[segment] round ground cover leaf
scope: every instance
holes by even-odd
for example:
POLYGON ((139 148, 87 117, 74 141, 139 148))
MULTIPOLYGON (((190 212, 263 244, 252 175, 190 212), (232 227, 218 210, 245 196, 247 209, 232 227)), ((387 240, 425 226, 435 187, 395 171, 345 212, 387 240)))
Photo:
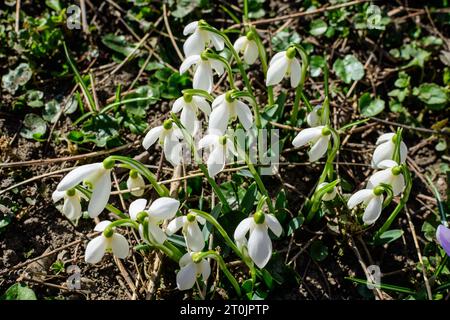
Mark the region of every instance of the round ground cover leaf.
POLYGON ((323 244, 323 242, 319 240, 316 240, 311 244, 310 251, 311 258, 315 260, 316 261, 323 261, 328 255, 328 248, 327 246, 323 244))
POLYGON ((313 20, 310 24, 310 34, 314 36, 319 36, 325 33, 326 32, 328 27, 326 22, 320 19, 315 19, 317 20, 313 20))
POLYGON ((369 93, 365 93, 360 97, 358 105, 361 114, 366 117, 372 117, 380 113, 384 110, 385 105, 384 101, 378 98, 373 99, 371 98, 369 93))
POLYGON ((333 65, 333 69, 337 76, 342 79, 345 83, 349 83, 353 81, 359 80, 363 78, 365 73, 364 71, 364 67, 360 61, 356 57, 352 55, 346 55, 344 59, 337 59, 333 65))
POLYGON ((23 284, 17 283, 13 285, 12 285, 1 298, 3 300, 37 300, 36 296, 33 290, 29 288, 25 285, 23 284))
POLYGON ((57 101, 53 99, 45 104, 45 109, 43 114, 43 118, 47 121, 51 123, 55 123, 58 118, 58 116, 61 110, 61 106, 60 105, 57 101))
POLYGON ((20 132, 20 135, 25 138, 30 139, 39 139, 45 134, 47 127, 47 125, 44 119, 43 119, 37 115, 33 114, 27 114, 24 119, 23 123, 23 127, 20 132))
POLYGON ((310 73, 312 77, 319 77, 322 72, 322 70, 325 65, 325 60, 323 56, 314 55, 310 57, 310 73))
POLYGON ((431 109, 436 110, 442 110, 448 102, 448 98, 447 93, 445 89, 434 83, 422 83, 418 88, 414 88, 413 93, 415 95, 431 109))

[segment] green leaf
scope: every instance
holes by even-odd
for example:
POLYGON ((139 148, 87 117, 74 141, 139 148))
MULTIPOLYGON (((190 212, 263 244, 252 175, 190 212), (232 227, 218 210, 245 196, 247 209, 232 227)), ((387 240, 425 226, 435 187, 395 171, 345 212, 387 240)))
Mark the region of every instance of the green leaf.
POLYGON ((315 240, 311 245, 310 250, 310 254, 312 259, 319 262, 324 260, 328 255, 328 248, 326 245, 325 246, 321 240, 315 240))
POLYGON ((378 98, 373 99, 371 98, 369 93, 365 93, 360 97, 358 105, 359 105, 359 109, 361 114, 366 117, 372 117, 380 113, 384 110, 385 105, 384 101, 378 98))
POLYGON ((20 132, 20 135, 25 138, 30 139, 34 139, 39 140, 45 133, 47 129, 47 125, 45 121, 40 117, 38 115, 32 114, 31 113, 26 115, 23 122, 23 126, 20 132))
POLYGON ((352 55, 346 55, 344 59, 337 59, 333 65, 333 69, 337 76, 343 80, 347 84, 353 81, 359 80, 363 78, 365 73, 364 71, 364 67, 360 61, 356 57, 352 55))
POLYGON ((423 83, 417 88, 413 88, 413 94, 415 95, 431 109, 434 110, 441 110, 445 107, 449 100, 446 90, 438 85, 434 83, 423 83))
POLYGON ((61 110, 61 106, 60 105, 57 101, 53 99, 45 104, 45 108, 43 113, 43 117, 47 122, 54 123, 58 118, 58 116, 61 110))
POLYGON ((36 296, 33 290, 29 288, 25 285, 20 283, 16 283, 9 288, 1 298, 1 300, 37 300, 36 296))
POLYGON ((389 230, 381 234, 379 238, 375 242, 376 245, 381 245, 389 243, 394 241, 400 238, 403 234, 403 230, 397 229, 392 229, 394 230, 389 230))
POLYGON ((253 182, 250 186, 246 191, 244 196, 240 204, 240 210, 247 215, 250 214, 255 204, 256 198, 256 197, 258 193, 256 182, 253 182))
POLYGON ((112 50, 122 54, 127 57, 132 51, 133 53, 135 46, 134 44, 130 44, 123 35, 120 35, 108 34, 104 36, 103 36, 101 42, 106 46, 112 50))
POLYGON ((47 6, 56 11, 59 12, 62 10, 61 7, 61 5, 59 0, 46 0, 45 3, 47 6))
POLYGON ((328 27, 326 22, 320 19, 316 19, 316 20, 311 21, 310 26, 310 34, 314 36, 319 36, 325 33, 326 32, 328 27))
POLYGON ((311 77, 319 77, 322 72, 322 70, 325 65, 325 60, 323 56, 314 55, 310 57, 310 59, 309 63, 311 77))
POLYGON ((291 220, 288 225, 288 229, 287 236, 289 236, 299 228, 300 228, 302 224, 303 224, 305 219, 304 219, 303 215, 299 215, 291 220))
POLYGON ((290 31, 290 29, 284 29, 276 34, 272 39, 272 46, 274 51, 282 51, 287 49, 290 45, 291 44, 300 44, 301 39, 299 34, 298 33, 294 31, 290 31))
POLYGON ((45 94, 41 91, 37 90, 28 90, 25 95, 25 99, 27 103, 27 105, 33 108, 39 108, 43 106, 44 106, 43 102, 41 101, 44 95, 45 94))

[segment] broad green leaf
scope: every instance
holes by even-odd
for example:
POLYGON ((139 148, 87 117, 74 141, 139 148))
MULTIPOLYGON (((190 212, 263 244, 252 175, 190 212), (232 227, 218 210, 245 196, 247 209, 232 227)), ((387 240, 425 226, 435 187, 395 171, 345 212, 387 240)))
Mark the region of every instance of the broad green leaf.
POLYGON ((43 118, 47 121, 51 123, 54 123, 58 118, 58 116, 61 110, 61 106, 60 105, 57 101, 53 99, 45 104, 45 108, 43 114, 43 118))
POLYGON ((310 34, 314 36, 319 36, 325 33, 326 32, 328 27, 326 22, 320 19, 315 19, 317 20, 313 20, 310 24, 310 34))
POLYGON ((130 44, 126 39, 125 37, 121 35, 108 34, 104 36, 103 36, 101 42, 106 46, 112 50, 122 54, 125 56, 128 56, 134 50, 135 46, 134 44, 130 44))
POLYGON ((32 114, 31 113, 26 115, 23 122, 23 126, 20 132, 20 135, 25 138, 30 139, 40 139, 45 133, 47 129, 47 125, 45 121, 40 117, 38 115, 32 114))
POLYGON ((25 285, 20 283, 16 283, 10 287, 9 288, 1 298, 1 300, 37 300, 36 296, 33 290, 28 287, 25 285))
POLYGON ((299 34, 296 32, 289 29, 284 29, 276 34, 272 39, 272 46, 274 51, 281 51, 286 50, 289 46, 291 44, 300 44, 301 39, 299 34))
POLYGON ((371 117, 376 115, 380 113, 384 110, 385 102, 382 100, 378 98, 373 99, 371 98, 369 93, 365 93, 360 97, 358 105, 359 105, 359 109, 361 114, 366 117, 371 117))
POLYGON ((379 238, 376 242, 375 244, 378 245, 386 244, 394 241, 400 238, 403 234, 403 230, 397 229, 392 229, 394 230, 389 230, 381 234, 379 238))
POLYGON ((363 78, 365 73, 364 71, 364 67, 360 61, 356 57, 352 55, 346 55, 344 59, 337 59, 333 65, 333 69, 337 76, 343 80, 347 84, 353 81, 359 80, 363 78))
POLYGON ((305 219, 304 218, 302 215, 299 215, 291 220, 288 225, 288 229, 287 236, 289 236, 299 228, 300 228, 302 224, 303 224, 305 219))
POLYGON ((319 77, 322 72, 322 70, 325 64, 325 60, 323 56, 314 55, 310 57, 310 66, 309 64, 310 69, 310 73, 312 77, 319 77))
POLYGON ((436 110, 441 110, 445 107, 449 100, 448 95, 445 88, 441 87, 434 83, 423 83, 418 87, 413 89, 413 94, 415 95, 431 109, 436 110))

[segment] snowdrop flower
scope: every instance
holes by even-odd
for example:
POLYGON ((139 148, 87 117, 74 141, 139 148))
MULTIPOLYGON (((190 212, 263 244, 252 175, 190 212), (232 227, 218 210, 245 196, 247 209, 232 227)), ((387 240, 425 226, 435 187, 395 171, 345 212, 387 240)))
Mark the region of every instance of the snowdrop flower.
POLYGON ((226 152, 230 152, 235 155, 237 154, 232 141, 225 136, 221 135, 218 131, 212 130, 210 134, 207 135, 200 140, 198 145, 200 150, 208 147, 212 149, 207 162, 208 173, 212 178, 224 169, 228 153, 226 152))
POLYGON ((209 121, 209 130, 216 129, 222 133, 224 133, 228 125, 229 119, 233 119, 238 118, 240 123, 242 124, 245 130, 247 130, 252 126, 253 122, 253 118, 252 113, 248 105, 236 99, 232 98, 230 90, 228 92, 219 96, 213 101, 212 105, 212 109, 211 115, 209 121))
POLYGON ((127 180, 127 188, 131 190, 133 191, 129 192, 134 196, 138 197, 143 195, 144 193, 145 182, 143 178, 138 172, 134 170, 130 170, 129 174, 129 178, 127 180), (141 188, 137 190, 132 190, 136 188, 141 188))
POLYGON ((213 68, 220 77, 224 72, 224 66, 222 62, 218 60, 206 57, 204 53, 201 54, 191 55, 184 60, 180 67, 180 74, 182 74, 188 70, 192 65, 196 65, 194 73, 193 82, 193 88, 208 91, 206 92, 211 93, 213 86, 213 68))
POLYGON ((295 147, 300 147, 309 143, 313 146, 311 148, 308 152, 309 157, 309 161, 313 162, 319 159, 325 155, 327 151, 331 135, 331 132, 329 128, 325 126, 317 126, 319 127, 308 128, 301 131, 294 139, 292 143, 295 147))
POLYGON ((184 43, 183 47, 186 58, 193 55, 199 54, 204 51, 206 47, 208 47, 211 42, 217 51, 222 51, 224 48, 224 42, 222 38, 216 34, 210 31, 202 30, 201 25, 205 23, 205 22, 201 20, 199 21, 195 21, 190 23, 184 28, 183 35, 186 36, 189 34, 191 34, 184 43))
POLYGON ((442 225, 439 225, 436 232, 436 236, 437 240, 447 254, 448 255, 450 256, 450 229, 441 224, 442 225))
MULTIPOLYGON (((141 223, 146 219, 148 219, 148 231, 152 238, 158 243, 162 244, 166 241, 167 237, 160 227, 160 223, 164 220, 173 218, 178 210, 180 204, 178 200, 167 197, 164 197, 157 199, 152 203, 148 209, 146 209, 147 203, 147 199, 138 199, 132 202, 129 207, 129 212, 131 219, 135 220, 141 223)), ((142 223, 139 230, 142 238, 144 233, 142 223)))
POLYGON ((322 121, 322 104, 321 106, 320 104, 313 108, 313 109, 307 116, 306 118, 307 122, 310 127, 315 127, 326 124, 322 121))
MULTIPOLYGON (((321 199, 324 201, 330 201, 334 199, 336 197, 337 193, 335 186, 332 190, 324 194, 321 199)), ((323 182, 317 186, 316 190, 318 190, 324 187, 329 184, 327 182, 323 182)))
POLYGON ((112 222, 105 220, 96 225, 97 226, 93 229, 98 232, 102 232, 101 235, 91 240, 88 244, 86 248, 85 255, 85 262, 94 264, 98 263, 103 257, 106 252, 112 251, 113 255, 121 259, 123 259, 127 257, 129 250, 129 244, 125 237, 121 234, 117 233, 111 228, 107 228, 112 222))
POLYGON ((202 232, 198 224, 199 223, 203 225, 206 222, 204 218, 194 213, 190 212, 185 216, 181 216, 174 219, 168 224, 166 232, 169 236, 177 232, 181 228, 186 241, 187 247, 192 251, 198 252, 203 250, 205 242, 202 232))
POLYGON ((88 212, 90 217, 93 218, 97 217, 107 205, 111 191, 111 177, 110 172, 115 163, 114 161, 107 158, 101 163, 90 164, 81 166, 73 170, 64 177, 57 186, 57 191, 66 191, 73 188, 82 182, 82 181, 89 186, 92 191, 91 198, 88 207, 88 212))
POLYGON ((287 50, 278 53, 271 59, 267 73, 266 85, 269 86, 275 85, 281 82, 284 77, 290 77, 290 83, 293 88, 297 87, 300 82, 301 78, 301 65, 298 59, 295 57, 296 53, 296 49, 292 47, 287 50))
POLYGON ((237 53, 238 52, 243 52, 243 57, 245 62, 249 65, 253 64, 256 60, 258 57, 259 52, 258 51, 258 47, 256 41, 254 40, 254 36, 253 32, 248 32, 246 36, 242 36, 237 39, 233 46, 237 53))
POLYGON ((190 252, 192 253, 187 253, 181 257, 179 263, 180 269, 177 274, 176 278, 177 286, 179 290, 187 290, 193 287, 198 276, 202 275, 203 281, 205 281, 210 277, 211 269, 209 264, 206 259, 201 259, 198 263, 194 262, 193 256, 198 253, 190 252))
POLYGON ((201 110, 207 117, 211 112, 211 108, 209 104, 205 98, 185 93, 182 97, 178 98, 174 103, 172 107, 172 112, 177 113, 181 111, 180 121, 186 129, 191 135, 195 134, 196 128, 195 123, 197 122, 197 118, 198 110, 201 110))
POLYGON ((395 196, 401 193, 405 187, 405 180, 403 176, 401 167, 393 160, 383 160, 378 164, 378 168, 383 169, 383 170, 377 172, 370 177, 367 186, 370 189, 376 187, 382 183, 386 184, 391 185, 393 191, 393 195, 395 196))
POLYGON ((282 232, 282 228, 276 217, 270 214, 265 214, 261 211, 257 211, 254 216, 244 219, 237 227, 234 234, 235 241, 240 242, 240 246, 245 245, 245 237, 248 231, 250 234, 247 246, 249 256, 258 267, 262 268, 267 264, 271 257, 272 253, 272 244, 268 232, 269 228, 278 238, 282 232))
POLYGON ((182 145, 180 142, 182 135, 178 127, 173 122, 170 118, 169 120, 164 121, 163 125, 153 128, 148 132, 144 138, 143 142, 143 146, 146 150, 157 141, 163 146, 164 154, 168 161, 174 166, 175 166, 181 163, 182 157, 181 153, 182 151, 182 145))
POLYGON ((362 203, 366 206, 363 216, 363 222, 366 224, 373 224, 379 217, 381 213, 384 198, 383 195, 384 189, 381 187, 377 187, 373 189, 363 189, 357 192, 350 197, 347 204, 351 210, 359 204, 362 203))
POLYGON ((88 200, 88 198, 82 193, 75 189, 69 189, 66 191, 59 191, 55 190, 52 195, 52 198, 55 203, 64 198, 64 203, 61 211, 68 219, 73 221, 79 219, 82 215, 82 210, 80 202, 81 198, 88 200))
MULTIPOLYGON (((377 147, 374 151, 372 159, 372 167, 377 168, 381 161, 386 160, 393 160, 393 158, 395 147, 395 143, 396 133, 387 133, 382 135, 377 139, 376 144, 377 147)), ((407 154, 407 147, 403 140, 400 144, 400 157, 401 163, 405 163, 407 154)))

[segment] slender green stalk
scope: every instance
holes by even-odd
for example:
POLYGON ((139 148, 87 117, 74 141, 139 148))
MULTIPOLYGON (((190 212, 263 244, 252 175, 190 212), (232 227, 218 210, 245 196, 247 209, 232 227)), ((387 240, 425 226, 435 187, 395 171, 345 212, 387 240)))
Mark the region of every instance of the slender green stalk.
POLYGON ((154 99, 154 97, 142 97, 138 98, 134 98, 116 102, 112 103, 105 107, 99 112, 100 114, 108 112, 110 110, 116 106, 120 105, 134 102, 150 100, 150 99, 154 99))
MULTIPOLYGON (((265 48, 260 37, 258 33, 254 27, 251 27, 251 32, 253 33, 254 39, 257 45, 259 57, 260 57, 261 64, 265 78, 267 77, 268 65, 267 57, 265 48)), ((267 86, 268 103, 269 107, 273 105, 274 105, 274 101, 273 86, 267 86)))
POLYGON ((441 260, 439 265, 434 274, 434 277, 437 278, 443 270, 448 261, 449 256, 446 253, 445 255, 441 260))
MULTIPOLYGON (((129 218, 130 217, 122 212, 122 211, 110 204, 107 204, 105 208, 111 212, 119 216, 120 218, 125 219, 129 218)), ((92 191, 91 191, 80 186, 76 186, 75 189, 79 191, 84 194, 84 195, 90 199, 92 195, 92 191)))
POLYGON ((244 8, 243 23, 246 24, 249 20, 248 13, 249 15, 248 6, 248 0, 244 0, 244 8))
POLYGON ((214 99, 207 91, 199 89, 185 89, 181 91, 184 94, 189 94, 193 96, 199 96, 203 97, 209 101, 212 102, 214 99))
POLYGON ((318 184, 323 183, 327 178, 332 181, 334 172, 333 162, 339 150, 340 146, 340 137, 337 131, 329 126, 332 135, 333 141, 333 146, 331 150, 328 155, 327 160, 322 173, 319 179, 319 180, 318 184))
POLYGON ((299 53, 301 57, 301 77, 300 82, 296 89, 296 92, 294 102, 293 110, 291 116, 291 122, 294 126, 295 125, 297 124, 297 120, 298 114, 301 95, 303 91, 304 83, 306 79, 308 67, 309 65, 309 58, 306 52, 303 47, 298 44, 295 44, 294 47, 296 48, 299 53))

